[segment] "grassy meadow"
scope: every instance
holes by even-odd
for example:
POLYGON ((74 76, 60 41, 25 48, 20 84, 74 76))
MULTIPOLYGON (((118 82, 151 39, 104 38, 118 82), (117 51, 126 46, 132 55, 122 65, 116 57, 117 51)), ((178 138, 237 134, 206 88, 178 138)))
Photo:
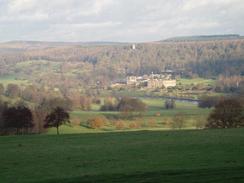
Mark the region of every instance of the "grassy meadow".
POLYGON ((244 129, 227 129, 225 130, 192 130, 170 131, 151 131, 129 132, 108 133, 61 135, 12 136, 0 137, 0 182, 7 183, 23 183, 27 182, 50 183, 100 182, 155 182, 164 182, 177 183, 181 182, 198 183, 217 183, 244 182, 244 129))
MULTIPOLYGON (((206 122, 208 116, 211 110, 212 109, 203 109, 198 107, 197 104, 192 103, 183 101, 176 101, 176 108, 169 110, 165 109, 164 104, 165 100, 161 98, 146 98, 141 98, 142 101, 148 105, 147 111, 140 113, 135 113, 125 118, 122 113, 110 111, 109 112, 99 111, 100 108, 99 105, 93 105, 91 111, 87 111, 75 110, 70 113, 71 119, 71 124, 63 125, 60 129, 60 133, 64 134, 96 132, 103 132, 126 131, 151 130, 166 130, 177 129, 172 126, 175 116, 179 115, 184 119, 184 123, 181 129, 191 129, 202 128, 206 122), (94 129, 88 128, 84 125, 89 119, 93 119, 95 117, 105 117, 106 121, 104 126, 98 129, 94 129), (119 122, 123 127, 115 125, 119 122)), ((54 128, 48 131, 48 134, 56 134, 56 129, 54 128)))
POLYGON ((30 83, 26 80, 25 80, 15 79, 17 78, 13 75, 7 75, 5 76, 1 76, 0 79, 0 83, 4 85, 5 87, 9 84, 26 85, 27 85, 30 83))
POLYGON ((195 85, 199 84, 208 85, 214 85, 216 81, 217 80, 210 79, 198 78, 190 79, 186 79, 182 78, 177 80, 177 84, 186 85, 195 85))

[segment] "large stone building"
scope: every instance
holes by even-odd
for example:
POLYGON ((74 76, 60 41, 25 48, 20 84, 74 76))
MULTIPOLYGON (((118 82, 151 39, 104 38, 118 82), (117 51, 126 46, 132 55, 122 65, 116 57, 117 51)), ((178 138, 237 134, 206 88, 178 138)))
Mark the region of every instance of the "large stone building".
POLYGON ((142 87, 142 88, 145 87, 151 89, 162 88, 175 87, 176 85, 176 81, 177 80, 173 79, 173 76, 171 72, 164 72, 166 73, 159 74, 155 74, 140 76, 131 76, 127 77, 127 83, 126 81, 127 86, 142 87))
POLYGON ((176 85, 176 80, 171 79, 173 80, 171 80, 157 79, 148 79, 150 80, 146 81, 146 84, 147 88, 152 89, 158 88, 162 88, 175 87, 176 85))

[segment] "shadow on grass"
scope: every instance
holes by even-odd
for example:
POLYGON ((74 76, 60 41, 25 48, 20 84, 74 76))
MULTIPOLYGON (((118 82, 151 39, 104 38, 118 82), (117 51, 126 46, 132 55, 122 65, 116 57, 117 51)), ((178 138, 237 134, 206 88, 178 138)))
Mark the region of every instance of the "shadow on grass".
POLYGON ((180 183, 184 182, 191 183, 240 183, 244 182, 244 167, 237 167, 231 168, 232 167, 228 168, 215 169, 181 170, 163 171, 155 172, 137 173, 133 174, 121 174, 101 175, 87 176, 70 178, 66 179, 61 179, 45 180, 37 183, 101 183, 130 183, 180 183))

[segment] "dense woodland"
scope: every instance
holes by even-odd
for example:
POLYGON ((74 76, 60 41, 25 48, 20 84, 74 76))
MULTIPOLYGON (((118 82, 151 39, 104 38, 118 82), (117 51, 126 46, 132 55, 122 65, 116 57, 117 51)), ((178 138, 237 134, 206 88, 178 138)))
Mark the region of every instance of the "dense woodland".
MULTIPOLYGON (((112 80, 118 79, 128 74, 144 74, 153 72, 157 73, 167 69, 172 69, 186 74, 191 76, 195 74, 204 77, 216 76, 220 74, 227 75, 243 75, 244 51, 244 39, 236 39, 232 40, 199 41, 179 42, 160 42, 137 44, 136 49, 132 49, 132 45, 128 44, 88 46, 64 44, 39 43, 17 42, 0 44, 0 75, 11 73, 16 73, 30 75, 40 66, 36 65, 27 71, 20 70, 22 69, 14 66, 18 63, 30 60, 36 61, 45 60, 56 63, 56 73, 59 74, 70 72, 77 78, 85 82, 95 83, 98 80, 104 83, 110 82, 112 80)), ((51 63, 44 63, 47 65, 53 64, 51 63)))
POLYGON ((0 44, 0 77, 11 76, 16 79, 30 82, 29 84, 19 88, 13 85, 5 86, 0 86, 0 94, 4 91, 7 96, 20 96, 27 100, 40 100, 36 97, 44 94, 67 98, 76 98, 81 92, 84 95, 99 95, 98 89, 107 88, 112 82, 124 80, 126 76, 131 74, 135 75, 148 74, 152 72, 158 73, 166 69, 171 69, 181 76, 191 78, 199 77, 215 79, 217 83, 216 87, 210 89, 219 92, 243 92, 243 87, 244 63, 244 39, 240 39, 197 41, 169 41, 137 44, 133 50, 132 44, 113 44, 101 45, 103 44, 86 45, 71 43, 26 42, 12 42, 0 44), (15 93, 8 92, 11 90, 15 91, 15 93))

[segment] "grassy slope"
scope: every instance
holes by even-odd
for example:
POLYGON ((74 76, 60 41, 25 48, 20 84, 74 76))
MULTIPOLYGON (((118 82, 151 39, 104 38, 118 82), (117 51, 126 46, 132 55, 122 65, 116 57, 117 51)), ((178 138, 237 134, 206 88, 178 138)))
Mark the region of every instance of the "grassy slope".
POLYGON ((228 130, 179 131, 157 132, 143 132, 111 133, 72 135, 50 136, 40 136, 0 137, 0 182, 8 183, 9 182, 58 182, 133 182, 193 182, 211 182, 215 183, 220 182, 244 182, 244 129, 232 129, 228 130))

